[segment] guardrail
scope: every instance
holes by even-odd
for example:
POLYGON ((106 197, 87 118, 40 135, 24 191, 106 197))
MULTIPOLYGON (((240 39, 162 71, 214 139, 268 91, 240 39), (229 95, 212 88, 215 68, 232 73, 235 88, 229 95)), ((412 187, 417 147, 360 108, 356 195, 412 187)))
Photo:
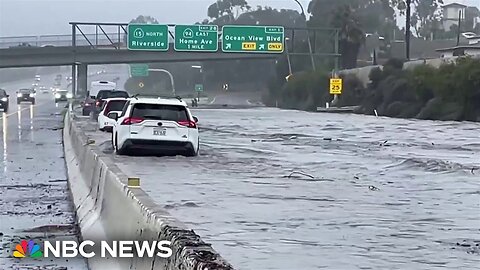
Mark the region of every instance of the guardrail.
MULTIPOLYGON (((68 46, 72 46, 72 37, 71 33, 66 35, 51 35, 29 36, 20 36, 4 37, 0 37, 0 48, 37 47, 45 47, 52 46, 57 47, 68 46)), ((76 46, 112 46, 111 40, 118 40, 118 33, 106 33, 106 35, 90 34, 77 34, 75 40, 76 38, 76 46), (88 43, 89 40, 92 44, 88 43)), ((126 35, 121 33, 120 38, 120 43, 123 44, 126 39, 126 35)))

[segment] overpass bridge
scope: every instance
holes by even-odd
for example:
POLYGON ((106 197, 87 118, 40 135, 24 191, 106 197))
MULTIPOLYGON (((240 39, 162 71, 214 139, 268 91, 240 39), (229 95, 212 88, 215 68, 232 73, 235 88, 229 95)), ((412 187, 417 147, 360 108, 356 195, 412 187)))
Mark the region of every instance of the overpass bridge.
POLYGON ((84 93, 87 88, 87 75, 88 65, 110 64, 146 63, 169 62, 203 62, 207 61, 256 59, 257 60, 273 60, 286 55, 290 66, 289 57, 296 55, 310 56, 313 60, 313 56, 334 57, 337 61, 340 55, 338 51, 338 29, 304 28, 285 28, 285 50, 281 53, 251 53, 247 52, 237 53, 225 53, 220 50, 216 52, 178 52, 173 49, 174 31, 169 30, 169 51, 146 51, 128 50, 126 46, 128 24, 122 23, 91 23, 71 22, 71 35, 58 35, 15 37, 0 37, 0 68, 30 67, 43 66, 59 66, 68 65, 72 66, 72 87, 75 94, 77 86, 84 93), (317 53, 315 49, 317 40, 316 36, 318 32, 328 32, 333 41, 331 53, 317 53), (306 40, 307 36, 310 45, 310 37, 313 33, 313 45, 308 53, 298 51, 295 47, 298 39, 306 40))

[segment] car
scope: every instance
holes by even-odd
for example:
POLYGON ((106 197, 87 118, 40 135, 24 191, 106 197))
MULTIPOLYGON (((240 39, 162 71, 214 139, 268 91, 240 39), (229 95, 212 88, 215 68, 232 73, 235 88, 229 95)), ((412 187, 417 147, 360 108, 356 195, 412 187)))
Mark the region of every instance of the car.
POLYGON ((120 114, 113 112, 108 113, 108 117, 115 120, 112 132, 112 144, 117 154, 133 154, 139 150, 146 153, 152 151, 169 155, 175 155, 179 154, 187 156, 196 156, 199 152, 199 133, 197 125, 198 119, 192 116, 186 103, 180 99, 173 98, 133 97, 128 100, 120 114))
POLYGON ((39 86, 38 88, 40 92, 45 94, 50 92, 49 91, 47 88, 48 87, 43 86, 39 86))
POLYGON ((38 82, 41 80, 41 76, 37 74, 36 76, 35 74, 35 81, 38 82))
POLYGON ((99 114, 97 119, 98 125, 99 130, 102 131, 112 132, 112 129, 115 122, 113 119, 107 117, 110 112, 115 112, 118 114, 122 113, 123 108, 127 101, 127 99, 125 98, 108 98, 110 99, 106 99, 99 114))
POLYGON ((116 83, 108 81, 94 81, 92 82, 91 83, 90 88, 87 95, 85 99, 82 103, 82 115, 85 116, 90 115, 91 112, 94 111, 96 98, 100 90, 109 90, 114 91, 116 88, 116 83))
POLYGON ((30 102, 33 104, 35 104, 35 97, 36 93, 34 89, 30 88, 23 88, 25 89, 21 89, 16 92, 17 94, 17 104, 19 104, 22 102, 27 101, 25 102, 30 102))
POLYGON ((96 114, 100 113, 101 110, 105 99, 111 98, 115 98, 119 97, 124 98, 128 98, 129 94, 125 91, 115 90, 100 90, 97 95, 94 102, 93 112, 96 114))
POLYGON ((6 92, 5 90, 0 88, 0 109, 4 110, 2 111, 4 112, 8 112, 9 104, 9 96, 6 92))
POLYGON ((93 111, 95 104, 95 99, 91 98, 88 94, 83 102, 82 100, 81 106, 82 108, 82 115, 84 116, 88 116, 93 111))
POLYGON ((67 91, 69 90, 63 90, 59 89, 55 91, 55 96, 54 94, 55 100, 55 102, 58 103, 60 101, 67 101, 72 98, 73 98, 72 94, 67 91))

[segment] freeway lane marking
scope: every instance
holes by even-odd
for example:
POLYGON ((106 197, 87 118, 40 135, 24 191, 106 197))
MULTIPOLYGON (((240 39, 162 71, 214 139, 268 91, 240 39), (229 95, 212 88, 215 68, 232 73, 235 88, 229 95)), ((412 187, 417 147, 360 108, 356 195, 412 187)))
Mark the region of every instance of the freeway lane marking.
POLYGON ((209 105, 213 104, 216 100, 217 96, 215 96, 211 102, 210 101, 209 105))
POLYGON ((11 113, 8 114, 2 113, 2 116, 0 116, 0 119, 3 119, 3 115, 5 114, 5 117, 9 118, 8 117, 16 114, 25 110, 29 109, 30 107, 31 106, 35 107, 38 106, 45 104, 47 103, 45 102, 37 104, 34 105, 29 105, 29 106, 24 108, 20 110, 16 110, 15 112, 11 113))

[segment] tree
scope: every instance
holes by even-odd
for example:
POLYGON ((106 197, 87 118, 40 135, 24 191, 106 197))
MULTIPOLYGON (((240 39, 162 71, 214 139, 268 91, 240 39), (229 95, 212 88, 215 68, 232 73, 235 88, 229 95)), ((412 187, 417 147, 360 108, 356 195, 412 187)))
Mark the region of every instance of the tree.
POLYGON ((348 4, 335 10, 333 16, 331 24, 334 27, 339 29, 339 48, 342 55, 341 57, 342 67, 345 69, 355 68, 357 64, 357 58, 359 50, 361 46, 365 41, 365 35, 363 31, 360 27, 360 24, 358 19, 354 13, 354 11, 348 4))
POLYGON ((156 19, 151 16, 149 16, 139 15, 138 17, 130 21, 130 23, 140 23, 153 24, 157 24, 159 23, 156 19))
POLYGON ((416 36, 427 39, 431 37, 436 30, 434 27, 438 26, 441 19, 441 14, 439 11, 440 4, 443 4, 443 0, 438 1, 436 0, 422 0, 420 1, 415 1, 415 10, 412 15, 412 21, 411 25, 415 30, 416 36))
POLYGON ((235 18, 237 18, 241 10, 243 12, 251 9, 246 0, 217 0, 217 2, 212 4, 208 7, 207 14, 207 16, 213 19, 217 19, 225 15, 232 16, 235 18), (236 10, 237 14, 233 14, 236 10))
MULTIPOLYGON (((475 30, 475 21, 476 18, 480 18, 480 10, 476 7, 467 7, 466 11, 465 12, 465 19, 464 28, 462 27, 464 30, 470 32, 475 30)), ((480 26, 477 24, 476 26, 480 28, 480 26)))
POLYGON ((351 68, 356 67, 356 64, 359 50, 365 39, 365 34, 358 16, 359 14, 357 11, 367 6, 370 0, 340 0, 333 2, 329 0, 313 0, 309 5, 308 12, 312 14, 309 24, 310 27, 322 27, 339 28, 339 49, 341 56, 342 68, 351 68))

